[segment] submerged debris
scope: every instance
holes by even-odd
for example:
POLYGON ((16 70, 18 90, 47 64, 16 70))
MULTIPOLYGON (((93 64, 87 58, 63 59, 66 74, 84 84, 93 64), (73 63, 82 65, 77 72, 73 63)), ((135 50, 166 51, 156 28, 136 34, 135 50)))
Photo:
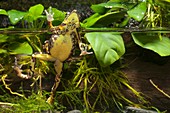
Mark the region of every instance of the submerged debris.
POLYGON ((156 111, 143 109, 134 107, 127 107, 125 112, 123 113, 158 113, 156 111))

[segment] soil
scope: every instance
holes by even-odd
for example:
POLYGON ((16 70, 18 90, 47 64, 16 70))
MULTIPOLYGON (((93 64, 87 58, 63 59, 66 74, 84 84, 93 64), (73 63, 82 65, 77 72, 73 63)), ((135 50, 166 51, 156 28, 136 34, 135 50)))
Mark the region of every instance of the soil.
MULTIPOLYGON (((170 61, 170 57, 161 57, 157 54, 151 51, 142 49, 139 47, 128 48, 129 55, 128 52, 125 56, 125 61, 128 65, 128 67, 123 70, 125 74, 126 74, 130 84, 134 89, 140 92, 145 95, 150 102, 151 105, 156 107, 160 109, 161 110, 168 110, 170 113, 170 98, 169 98, 162 93, 151 84, 150 80, 152 80, 155 85, 156 85, 167 94, 169 94, 170 96, 170 89, 169 85, 170 81, 170 73, 169 69, 170 65, 169 59, 170 61), (130 49, 130 53, 129 51, 130 49)), ((129 90, 125 90, 125 94, 127 98, 134 101, 134 96, 129 90)))

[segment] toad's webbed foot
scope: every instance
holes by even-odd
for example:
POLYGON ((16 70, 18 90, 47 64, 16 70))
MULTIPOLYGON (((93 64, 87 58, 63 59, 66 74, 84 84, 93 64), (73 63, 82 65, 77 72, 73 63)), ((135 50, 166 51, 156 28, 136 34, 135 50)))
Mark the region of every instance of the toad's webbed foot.
POLYGON ((93 54, 93 52, 88 52, 88 51, 90 48, 88 44, 85 44, 80 42, 79 45, 79 47, 81 51, 80 57, 81 56, 89 54, 93 54))
POLYGON ((28 74, 23 74, 23 70, 21 69, 22 67, 22 65, 18 65, 17 58, 15 56, 15 65, 13 66, 12 67, 16 73, 18 77, 25 79, 30 79, 31 77, 30 72, 26 73, 28 74))
POLYGON ((45 11, 47 18, 48 21, 51 22, 54 20, 53 15, 54 17, 54 13, 52 11, 52 7, 49 7, 49 13, 46 9, 45 11))
POLYGON ((52 21, 54 20, 53 15, 54 17, 54 13, 52 11, 52 7, 49 7, 49 13, 46 9, 45 11, 47 18, 48 23, 49 21, 48 25, 49 23, 50 28, 53 28, 52 21))

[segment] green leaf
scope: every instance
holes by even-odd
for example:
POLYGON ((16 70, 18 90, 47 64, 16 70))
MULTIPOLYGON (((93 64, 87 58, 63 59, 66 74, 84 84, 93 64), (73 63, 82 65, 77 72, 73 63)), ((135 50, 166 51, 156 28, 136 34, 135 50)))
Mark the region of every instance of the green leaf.
POLYGON ((125 53, 125 49, 124 45, 123 40, 120 34, 112 32, 95 32, 91 33, 86 33, 85 35, 87 39, 91 45, 93 49, 97 59, 99 62, 101 66, 108 66, 110 65, 116 61, 125 53))
POLYGON ((104 14, 106 12, 106 8, 103 6, 107 3, 102 3, 100 4, 96 4, 91 6, 91 9, 95 12, 100 14, 104 14))
POLYGON ((91 9, 95 12, 100 14, 104 14, 106 11, 106 9, 112 9, 117 10, 122 9, 126 9, 126 6, 123 4, 118 2, 114 2, 108 1, 110 2, 104 3, 93 5, 92 4, 91 9))
POLYGON ((44 6, 42 4, 39 4, 35 5, 29 8, 29 13, 33 14, 32 15, 37 17, 38 16, 42 14, 44 10, 44 6))
POLYGON ((7 40, 8 36, 6 35, 0 34, 0 43, 8 41, 7 40))
POLYGON ((130 0, 111 0, 109 1, 116 2, 128 2, 130 0))
POLYGON ((9 48, 9 49, 11 52, 9 53, 14 54, 27 54, 31 55, 33 52, 32 47, 26 42, 22 43, 16 42, 14 43, 12 43, 9 48))
POLYGON ((158 5, 164 8, 166 8, 166 10, 169 10, 170 4, 170 0, 155 0, 154 2, 158 5))
POLYGON ((54 13, 54 17, 53 15, 54 19, 53 23, 56 25, 61 24, 61 21, 62 23, 65 18, 66 13, 59 10, 55 8, 52 8, 52 12, 54 13))
POLYGON ((147 49, 151 50, 157 53, 161 56, 169 56, 170 54, 170 39, 167 37, 163 37, 163 35, 160 41, 160 39, 158 35, 159 34, 147 34, 137 33, 133 33, 132 36, 135 43, 140 46, 146 49, 147 49))
POLYGON ((22 19, 27 13, 25 12, 23 12, 15 10, 9 10, 8 13, 9 18, 12 24, 14 25, 22 19))
POLYGON ((7 53, 7 50, 3 49, 0 49, 0 54, 5 53, 7 53))
POLYGON ((39 18, 44 17, 40 14, 42 14, 44 10, 44 6, 40 4, 36 4, 38 5, 35 5, 29 8, 29 12, 28 13, 25 17, 25 18, 28 22, 32 22, 33 20, 37 20, 39 18))
POLYGON ((94 14, 88 18, 83 21, 82 27, 85 27, 86 28, 91 26, 95 24, 95 23, 101 15, 97 13, 94 14))
POLYGON ((0 9, 0 15, 7 15, 9 14, 5 11, 7 10, 2 9, 0 9))
POLYGON ((137 5, 137 6, 132 9, 128 11, 127 10, 128 15, 138 21, 141 21, 145 15, 146 9, 147 11, 147 6, 146 2, 141 2, 141 3, 137 5))
POLYGON ((107 13, 103 15, 101 15, 97 13, 96 13, 87 19, 82 22, 85 23, 81 26, 86 28, 89 27, 106 27, 110 24, 114 22, 116 22, 123 18, 125 13, 126 12, 121 12, 117 11, 119 12, 113 12, 107 13))

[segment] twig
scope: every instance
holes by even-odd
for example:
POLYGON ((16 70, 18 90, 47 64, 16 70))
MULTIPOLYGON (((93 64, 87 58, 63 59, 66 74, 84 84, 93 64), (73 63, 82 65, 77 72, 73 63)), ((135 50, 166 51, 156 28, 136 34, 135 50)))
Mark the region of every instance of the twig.
POLYGON ((27 98, 23 95, 16 92, 13 92, 8 86, 5 81, 5 79, 7 76, 7 74, 6 74, 4 75, 3 75, 1 79, 5 87, 5 88, 9 90, 11 94, 17 95, 24 98, 25 99, 27 98))
POLYGON ((4 102, 0 102, 0 105, 6 105, 13 106, 17 106, 19 104, 15 104, 4 102))
POLYGON ((170 98, 170 95, 169 95, 162 90, 155 84, 154 84, 152 80, 151 79, 149 80, 152 85, 159 91, 164 95, 169 98, 170 98))

